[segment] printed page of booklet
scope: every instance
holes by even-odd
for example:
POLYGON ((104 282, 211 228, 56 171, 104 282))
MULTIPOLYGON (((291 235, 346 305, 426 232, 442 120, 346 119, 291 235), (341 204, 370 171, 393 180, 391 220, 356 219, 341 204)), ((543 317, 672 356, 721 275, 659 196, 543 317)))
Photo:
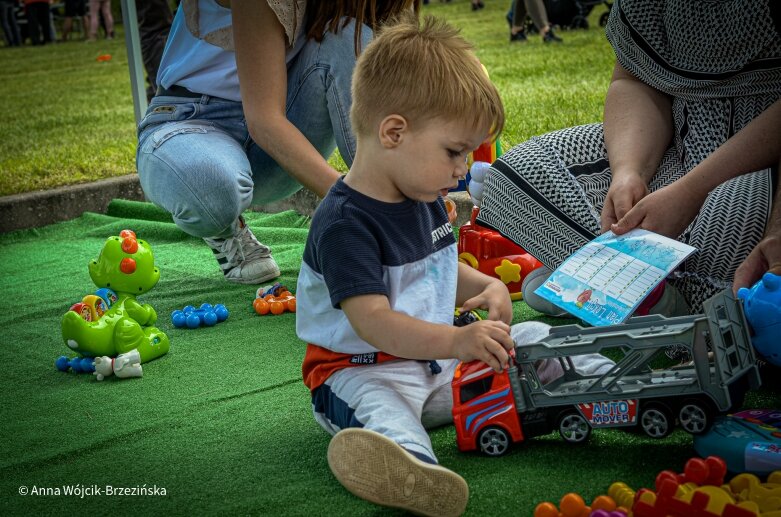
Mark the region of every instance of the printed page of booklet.
POLYGON ((633 313, 642 300, 684 260, 696 251, 694 247, 646 230, 636 229, 620 236, 608 231, 587 244, 562 263, 534 293, 562 308, 574 316, 594 326, 602 326, 622 323, 633 313))

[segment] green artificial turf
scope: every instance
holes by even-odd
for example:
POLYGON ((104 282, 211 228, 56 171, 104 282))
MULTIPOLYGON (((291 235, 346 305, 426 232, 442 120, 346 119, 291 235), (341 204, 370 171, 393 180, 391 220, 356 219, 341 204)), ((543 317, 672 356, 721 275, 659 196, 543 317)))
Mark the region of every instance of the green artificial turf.
MULTIPOLYGON (((0 313, 3 403, 0 430, 0 507, 5 515, 38 514, 136 514, 373 515, 399 513, 378 508, 348 494, 329 473, 325 457, 329 437, 313 420, 308 394, 299 375, 305 345, 296 338, 293 314, 258 316, 251 310, 256 288, 225 283, 207 246, 177 229, 166 214, 149 204, 114 200, 107 215, 88 213, 76 220, 36 229, 0 235, 0 273, 4 282, 0 313), (106 238, 128 227, 151 244, 162 275, 157 287, 140 298, 158 311, 158 326, 172 339, 170 353, 144 366, 144 378, 97 382, 91 375, 57 372, 54 358, 69 351, 60 338, 60 319, 70 305, 94 291, 86 264, 98 254, 106 238), (19 488, 79 486, 165 488, 166 496, 22 496, 19 488), (205 302, 226 304, 231 316, 214 327, 193 330, 173 328, 169 318, 172 310, 205 302)), ((612 430, 595 431, 588 446, 570 447, 554 434, 517 445, 506 457, 496 459, 458 452, 452 425, 432 432, 435 450, 442 464, 462 474, 472 489, 467 514, 530 516, 537 502, 557 499, 574 490, 588 499, 605 492, 612 481, 621 480, 636 488, 652 485, 655 474, 664 469, 680 470, 692 453, 690 436, 680 430, 661 442, 634 433, 612 430)), ((281 282, 295 286, 309 221, 291 211, 274 215, 247 213, 247 221, 259 237, 272 247, 282 270, 281 282)), ((779 407, 778 387, 750 396, 753 407, 779 407)), ((515 321, 540 317, 522 303, 515 303, 515 321)))
MULTIPOLYGON (((124 37, 120 26, 115 40, 90 43, 76 41, 40 47, 0 48, 0 96, 4 99, 0 114, 0 196, 87 182, 135 172, 136 132, 124 37), (110 61, 97 61, 102 55, 111 55, 110 61)), ((601 121, 605 93, 612 68, 613 54, 597 21, 605 6, 593 8, 590 30, 562 31, 564 45, 544 45, 538 36, 531 36, 527 43, 509 43, 505 13, 510 0, 489 0, 484 10, 472 12, 467 0, 457 0, 451 3, 433 2, 423 8, 423 13, 445 18, 461 29, 464 36, 476 46, 476 52, 499 89, 507 114, 507 123, 501 139, 505 149, 538 134, 568 126, 601 121)), ((338 170, 347 171, 343 162, 336 152, 330 161, 338 170)))

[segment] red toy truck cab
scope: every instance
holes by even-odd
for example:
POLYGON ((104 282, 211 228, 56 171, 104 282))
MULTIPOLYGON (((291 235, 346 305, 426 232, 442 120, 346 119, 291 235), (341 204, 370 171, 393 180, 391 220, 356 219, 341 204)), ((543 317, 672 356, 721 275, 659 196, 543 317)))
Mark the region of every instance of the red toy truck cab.
POLYGON ((473 207, 470 221, 461 226, 459 230, 458 250, 459 254, 459 261, 463 262, 487 275, 498 278, 507 286, 513 300, 518 300, 522 298, 521 287, 523 279, 528 273, 542 265, 539 261, 530 255, 522 248, 497 232, 478 225, 475 221, 479 208, 473 207))
POLYGON ((454 402, 453 407, 454 422, 457 432, 457 444, 461 451, 480 449, 490 455, 501 455, 509 446, 507 435, 514 444, 524 439, 510 383, 510 378, 507 370, 497 375, 487 364, 478 361, 462 363, 457 367, 452 384, 454 402))

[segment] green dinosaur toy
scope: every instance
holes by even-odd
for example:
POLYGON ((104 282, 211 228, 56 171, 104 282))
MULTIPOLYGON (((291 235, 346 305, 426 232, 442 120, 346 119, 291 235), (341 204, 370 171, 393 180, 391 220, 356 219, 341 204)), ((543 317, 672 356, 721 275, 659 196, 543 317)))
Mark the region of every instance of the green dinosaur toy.
POLYGON ((133 351, 137 351, 137 362, 143 363, 167 354, 170 344, 167 335, 152 325, 157 321, 157 314, 151 305, 139 303, 135 297, 152 289, 158 281, 160 273, 154 262, 154 258, 150 247, 146 241, 137 238, 132 230, 123 230, 119 236, 112 236, 107 239, 98 258, 88 263, 90 277, 98 288, 106 288, 116 293, 116 300, 109 306, 101 305, 96 313, 93 306, 92 316, 71 310, 64 315, 61 322, 63 341, 72 350, 86 357, 96 357, 96 363, 109 361, 113 358, 133 351))

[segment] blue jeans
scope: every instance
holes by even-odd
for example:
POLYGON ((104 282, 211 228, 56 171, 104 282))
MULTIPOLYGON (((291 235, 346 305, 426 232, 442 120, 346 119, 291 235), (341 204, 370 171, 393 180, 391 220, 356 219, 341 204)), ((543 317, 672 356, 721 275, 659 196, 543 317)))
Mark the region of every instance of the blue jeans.
MULTIPOLYGON (((270 156, 253 142, 248 132, 241 102, 203 95, 199 98, 157 96, 153 98, 138 131, 137 168, 143 190, 151 201, 171 213, 177 226, 188 234, 200 237, 225 237, 230 235, 239 215, 252 204, 264 204, 289 197, 301 188, 300 184, 283 170, 270 156)), ((306 137, 324 158, 330 157, 337 145, 346 164, 350 167, 355 153, 355 141, 349 118, 351 103, 351 76, 355 64, 354 25, 352 21, 336 35, 329 32, 320 43, 310 39, 288 66, 287 117, 306 137)), ((372 40, 372 30, 364 25, 361 32, 364 47, 372 40)))

